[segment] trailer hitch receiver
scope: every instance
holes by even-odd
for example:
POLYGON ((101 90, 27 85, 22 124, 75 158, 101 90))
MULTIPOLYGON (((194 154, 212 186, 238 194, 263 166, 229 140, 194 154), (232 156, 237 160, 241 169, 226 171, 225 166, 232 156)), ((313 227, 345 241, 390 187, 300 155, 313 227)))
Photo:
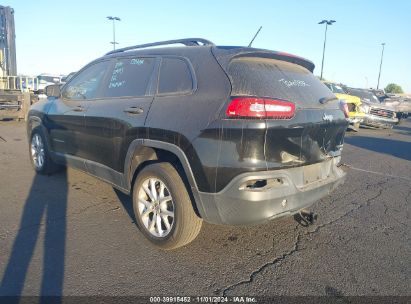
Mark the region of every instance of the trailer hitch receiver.
POLYGON ((294 218, 300 225, 304 227, 309 227, 307 226, 311 225, 317 220, 318 216, 317 214, 311 211, 304 209, 301 210, 297 212, 294 216, 294 218))

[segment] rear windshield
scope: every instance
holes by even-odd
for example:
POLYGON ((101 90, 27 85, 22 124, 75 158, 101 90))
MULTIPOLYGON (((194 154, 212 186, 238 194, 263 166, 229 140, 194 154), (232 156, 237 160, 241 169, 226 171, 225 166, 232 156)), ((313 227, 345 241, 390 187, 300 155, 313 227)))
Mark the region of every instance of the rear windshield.
POLYGON ((333 98, 334 96, 330 90, 316 78, 313 74, 303 67, 292 63, 274 59, 247 57, 243 57, 231 60, 228 70, 232 83, 232 96, 247 96, 266 97, 282 99, 292 101, 297 104, 318 106, 320 98, 333 98))

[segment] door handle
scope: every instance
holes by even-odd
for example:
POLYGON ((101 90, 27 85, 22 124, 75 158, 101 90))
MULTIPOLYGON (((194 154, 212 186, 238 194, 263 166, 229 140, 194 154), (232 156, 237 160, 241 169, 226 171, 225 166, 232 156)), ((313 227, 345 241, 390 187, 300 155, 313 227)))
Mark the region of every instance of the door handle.
POLYGON ((145 111, 142 108, 138 107, 131 107, 124 109, 125 114, 126 113, 133 114, 141 114, 145 111))
POLYGON ((81 106, 77 106, 73 108, 73 111, 78 112, 82 112, 86 110, 81 106))

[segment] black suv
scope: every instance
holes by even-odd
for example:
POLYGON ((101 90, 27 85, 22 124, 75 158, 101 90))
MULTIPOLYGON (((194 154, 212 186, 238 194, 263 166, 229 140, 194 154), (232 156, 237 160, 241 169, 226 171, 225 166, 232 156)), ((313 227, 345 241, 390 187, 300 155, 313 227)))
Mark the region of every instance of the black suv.
POLYGON ((294 214, 328 194, 342 182, 345 174, 338 166, 347 124, 343 110, 335 96, 312 74, 315 65, 306 59, 285 53, 245 47, 217 46, 207 40, 195 38, 160 42, 129 47, 113 51, 87 65, 73 76, 64 86, 50 86, 45 90, 49 100, 34 104, 29 112, 27 125, 32 164, 39 174, 48 174, 66 164, 104 180, 123 192, 131 195, 138 227, 151 242, 165 249, 172 249, 189 243, 199 234, 203 220, 211 223, 232 225, 259 223, 281 216, 294 214))

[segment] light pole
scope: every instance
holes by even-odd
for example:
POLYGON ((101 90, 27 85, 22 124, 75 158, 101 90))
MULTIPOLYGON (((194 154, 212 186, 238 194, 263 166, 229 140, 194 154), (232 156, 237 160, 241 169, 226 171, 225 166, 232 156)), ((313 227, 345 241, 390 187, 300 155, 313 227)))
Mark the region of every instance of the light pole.
POLYGON ((121 19, 119 17, 107 16, 107 20, 108 19, 113 21, 113 41, 109 43, 113 44, 113 50, 117 49, 116 48, 116 44, 119 44, 116 42, 115 35, 115 21, 121 21, 121 19))
POLYGON ((382 47, 381 59, 380 62, 379 73, 377 87, 377 91, 379 88, 380 79, 382 64, 383 60, 383 56, 384 52, 385 43, 381 43, 382 47))
POLYGON ((322 81, 323 77, 323 69, 324 61, 325 49, 326 45, 327 31, 328 25, 331 25, 337 21, 334 20, 323 20, 317 24, 326 24, 325 31, 324 43, 323 48, 322 62, 321 69, 321 73, 320 78, 322 81))

